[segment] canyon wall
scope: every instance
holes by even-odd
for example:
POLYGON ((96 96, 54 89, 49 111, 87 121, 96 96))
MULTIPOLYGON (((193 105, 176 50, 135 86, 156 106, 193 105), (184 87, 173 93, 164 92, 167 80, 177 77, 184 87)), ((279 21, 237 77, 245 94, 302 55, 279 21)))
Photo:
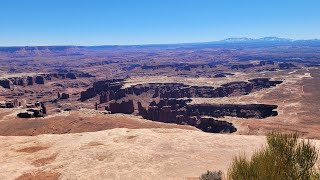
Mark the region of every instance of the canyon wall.
POLYGON ((193 98, 214 98, 232 96, 240 96, 264 89, 270 88, 282 83, 282 81, 274 81, 267 78, 258 78, 245 81, 240 81, 223 84, 219 87, 205 86, 191 86, 180 83, 153 83, 139 84, 124 88, 124 79, 115 79, 95 82, 92 87, 81 93, 80 101, 85 101, 94 97, 99 96, 99 104, 106 104, 106 110, 112 113, 137 114, 146 119, 166 123, 172 123, 190 125, 198 128, 206 132, 216 133, 223 132, 233 133, 237 130, 232 123, 215 119, 213 118, 222 118, 226 116, 242 118, 250 118, 263 119, 268 117, 277 115, 276 105, 258 104, 190 104, 193 98), (148 94, 149 99, 145 100, 146 94, 148 94))
POLYGON ((104 103, 115 99, 117 100, 127 96, 128 95, 139 95, 150 90, 154 92, 153 98, 159 97, 162 98, 182 98, 186 97, 191 98, 211 98, 224 97, 234 95, 245 95, 255 91, 276 86, 277 85, 282 83, 282 81, 273 81, 267 78, 259 78, 246 81, 233 82, 224 84, 219 87, 215 88, 210 86, 191 86, 180 83, 150 83, 134 85, 130 87, 126 88, 122 88, 124 84, 123 79, 116 79, 112 80, 100 81, 94 83, 92 88, 90 88, 83 92, 81 94, 80 100, 83 101, 94 97, 98 95, 100 96, 100 103, 104 103))
POLYGON ((87 73, 72 73, 68 72, 70 73, 55 73, 43 74, 39 74, 35 76, 29 76, 15 77, 5 78, 1 80, 0 81, 0 86, 2 86, 4 88, 10 89, 12 85, 21 86, 31 86, 36 84, 40 85, 45 84, 46 81, 48 81, 56 79, 71 79, 84 78, 95 77, 87 73))

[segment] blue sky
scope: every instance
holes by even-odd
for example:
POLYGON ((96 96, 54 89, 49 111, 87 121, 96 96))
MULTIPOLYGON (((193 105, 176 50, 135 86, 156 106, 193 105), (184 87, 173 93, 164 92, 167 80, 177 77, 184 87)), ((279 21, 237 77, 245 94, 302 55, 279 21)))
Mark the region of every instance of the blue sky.
POLYGON ((97 45, 120 44, 149 44, 195 42, 202 42, 225 39, 231 37, 256 37, 274 36, 297 39, 305 39, 320 38, 320 0, 0 0, 0 46, 43 45, 97 45))

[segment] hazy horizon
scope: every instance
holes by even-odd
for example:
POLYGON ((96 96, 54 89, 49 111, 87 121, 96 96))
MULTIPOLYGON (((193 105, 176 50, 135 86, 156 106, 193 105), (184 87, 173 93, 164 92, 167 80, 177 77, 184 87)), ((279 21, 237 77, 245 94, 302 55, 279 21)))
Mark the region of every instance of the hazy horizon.
POLYGON ((166 45, 185 44, 195 44, 200 43, 198 44, 205 43, 206 43, 222 42, 229 39, 237 39, 246 38, 256 40, 264 38, 272 37, 281 39, 285 39, 294 41, 305 40, 320 40, 320 39, 316 38, 306 39, 299 39, 287 38, 271 36, 264 36, 262 37, 253 38, 251 37, 231 37, 223 39, 209 41, 195 42, 185 42, 179 43, 181 42, 169 43, 157 43, 139 44, 102 44, 90 45, 84 44, 80 45, 70 44, 61 44, 37 45, 14 45, 4 46, 0 45, 0 47, 35 47, 39 46, 40 47, 44 47, 49 46, 47 47, 54 46, 86 46, 90 47, 99 46, 138 46, 157 45, 166 45))

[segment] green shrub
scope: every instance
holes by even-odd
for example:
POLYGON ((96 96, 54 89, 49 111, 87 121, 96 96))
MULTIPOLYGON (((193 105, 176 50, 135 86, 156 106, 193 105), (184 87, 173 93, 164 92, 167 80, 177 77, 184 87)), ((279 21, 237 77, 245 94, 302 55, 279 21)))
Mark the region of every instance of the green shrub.
POLYGON ((202 176, 198 179, 203 180, 222 180, 222 172, 220 171, 207 171, 207 173, 200 175, 202 176))
POLYGON ((267 136, 267 146, 253 154, 250 160, 243 156, 236 157, 233 162, 231 167, 228 172, 228 179, 233 180, 269 180, 267 179, 276 180, 300 180, 319 179, 319 171, 314 167, 318 157, 318 153, 316 149, 309 141, 303 140, 299 140, 297 134, 290 134, 272 133, 267 136))

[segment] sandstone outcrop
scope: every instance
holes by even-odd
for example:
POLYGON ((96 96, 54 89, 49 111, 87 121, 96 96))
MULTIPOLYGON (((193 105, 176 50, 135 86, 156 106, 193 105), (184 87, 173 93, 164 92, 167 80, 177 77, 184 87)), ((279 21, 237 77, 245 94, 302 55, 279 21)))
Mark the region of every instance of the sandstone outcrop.
POLYGON ((19 105, 18 101, 16 98, 15 100, 11 101, 13 100, 0 101, 0 108, 13 108, 19 105))
POLYGON ((171 68, 176 70, 174 71, 183 71, 181 70, 187 71, 191 71, 191 69, 196 68, 201 68, 208 67, 210 68, 215 67, 215 66, 209 63, 210 64, 196 64, 180 63, 176 63, 172 64, 165 64, 149 65, 145 65, 141 66, 141 69, 145 70, 149 69, 153 70, 167 68, 171 68))
POLYGON ((276 116, 278 112, 274 111, 277 107, 276 105, 256 104, 202 104, 188 104, 192 99, 161 99, 157 104, 154 100, 147 108, 142 107, 141 103, 138 104, 139 114, 145 118, 162 122, 176 122, 177 115, 180 115, 188 117, 195 116, 210 116, 219 118, 227 116, 245 118, 254 118, 261 119, 272 116, 276 116))
POLYGON ((148 91, 153 92, 153 98, 157 97, 164 98, 182 98, 186 97, 191 98, 197 98, 201 97, 208 98, 224 97, 234 95, 245 95, 255 91, 276 86, 277 85, 282 83, 282 81, 273 81, 267 78, 259 78, 246 81, 233 82, 221 85, 220 87, 216 88, 209 86, 191 86, 180 83, 151 83, 134 85, 130 87, 126 88, 122 88, 124 84, 123 79, 113 80, 99 81, 93 84, 93 87, 81 92, 81 96, 80 100, 83 101, 94 97, 100 94, 100 103, 104 103, 113 100, 117 100, 127 96, 128 95, 140 95, 140 94, 148 91))
POLYGON ((118 92, 121 88, 123 85, 123 79, 111 79, 113 80, 108 80, 95 82, 91 88, 89 88, 85 91, 81 92, 81 95, 80 100, 83 101, 94 97, 98 95, 100 95, 100 103, 102 103, 110 101, 117 98, 118 97, 119 99, 121 93, 118 93, 118 92))
POLYGON ((212 118, 197 118, 196 125, 197 128, 200 129, 205 132, 216 133, 232 133, 237 131, 237 130, 232 123, 224 121, 216 120, 212 118))
POLYGON ((227 116, 243 118, 251 118, 262 119, 268 117, 277 115, 277 111, 273 111, 278 107, 276 105, 256 104, 249 104, 245 105, 237 104, 189 104, 192 100, 187 98, 212 98, 232 96, 245 95, 255 91, 276 86, 283 81, 274 81, 267 78, 257 78, 246 81, 240 81, 223 84, 219 87, 215 88, 211 86, 191 86, 180 83, 155 83, 139 84, 124 88, 124 79, 118 79, 108 80, 95 82, 92 87, 82 92, 80 100, 84 101, 99 95, 100 100, 99 104, 107 103, 106 111, 113 113, 118 113, 133 114, 135 111, 134 103, 138 103, 138 114, 146 119, 166 123, 187 124, 198 128, 206 132, 218 133, 221 132, 235 132, 236 130, 232 123, 217 120, 213 118, 221 118, 227 116), (145 107, 141 106, 140 99, 131 98, 142 95, 144 92, 150 95, 149 104, 144 101, 145 107), (212 118, 204 118, 204 116, 208 116, 212 118), (152 100, 158 99, 157 102, 152 100))
POLYGON ((77 78, 75 74, 73 73, 67 73, 66 76, 66 78, 72 79, 76 79, 77 78))
POLYGON ((270 65, 268 66, 272 65, 271 66, 275 65, 275 62, 274 61, 266 60, 264 61, 260 61, 259 64, 247 63, 249 64, 235 64, 229 65, 230 69, 237 70, 243 69, 247 69, 257 67, 266 66, 270 65))
POLYGON ((24 86, 25 84, 24 79, 20 77, 16 77, 18 78, 9 78, 9 79, 13 85, 15 85, 24 86))
POLYGON ((277 115, 277 111, 273 111, 278 107, 276 105, 256 104, 244 104, 246 105, 238 104, 197 104, 195 105, 187 105, 186 110, 187 108, 187 115, 192 116, 197 116, 202 115, 216 117, 223 117, 228 116, 244 118, 254 118, 261 119, 277 115))
POLYGON ((26 80, 27 81, 27 85, 30 86, 32 86, 34 83, 34 78, 29 76, 28 76, 26 80))
POLYGON ((24 111, 17 114, 17 117, 22 118, 31 118, 44 117, 47 113, 47 109, 44 103, 36 102, 33 104, 29 104, 28 103, 27 108, 29 108, 24 111))
POLYGON ((231 65, 230 69, 231 68, 232 70, 236 69, 234 70, 245 69, 251 68, 255 66, 254 64, 241 64, 237 65, 231 65))
POLYGON ((235 104, 188 104, 192 99, 162 99, 157 103, 153 101, 147 108, 143 107, 139 101, 138 105, 138 109, 139 113, 143 118, 155 121, 167 123, 185 124, 189 125, 194 126, 206 132, 210 132, 214 133, 221 132, 229 132, 231 133, 236 131, 236 129, 230 122, 216 120, 212 118, 203 118, 203 116, 207 116, 219 118, 227 116, 245 118, 253 118, 262 119, 271 116, 276 116, 277 112, 273 110, 277 108, 277 105, 255 104, 246 104, 248 105, 235 104))
POLYGON ((233 76, 235 74, 231 73, 219 73, 215 75, 214 74, 214 78, 220 78, 229 76, 233 76))
POLYGON ((40 76, 36 76, 35 79, 35 83, 38 84, 44 84, 45 82, 45 81, 44 77, 40 76))
POLYGON ((221 121, 210 118, 204 118, 199 115, 201 114, 193 115, 189 115, 188 111, 186 107, 186 102, 190 102, 190 100, 182 100, 173 99, 169 100, 162 100, 158 103, 152 102, 147 109, 143 107, 139 101, 138 105, 139 113, 143 118, 155 121, 167 123, 174 123, 179 124, 190 125, 200 129, 205 132, 218 133, 224 132, 227 133, 234 133, 237 129, 233 125, 233 124, 225 121, 221 121))
POLYGON ((134 111, 134 107, 133 100, 129 100, 125 101, 126 100, 119 102, 114 102, 109 104, 109 107, 106 108, 106 110, 111 112, 112 114, 117 113, 132 114, 134 111))
POLYGON ((55 79, 77 79, 77 77, 84 78, 86 78, 95 77, 87 73, 78 72, 80 73, 67 72, 69 73, 55 73, 43 74, 39 74, 35 76, 29 76, 15 77, 11 77, 7 79, 4 79, 0 80, 0 86, 10 89, 10 84, 18 86, 31 86, 35 84, 39 84, 40 85, 45 84, 45 81, 49 81, 55 79))
POLYGON ((11 85, 10 87, 10 81, 7 79, 0 79, 0 86, 4 87, 2 88, 10 89, 11 85))
POLYGON ((279 63, 279 67, 281 71, 282 70, 293 68, 297 68, 296 67, 294 64, 290 63, 279 63))
POLYGON ((260 61, 258 65, 256 66, 261 66, 270 65, 274 65, 275 64, 274 61, 260 61))
POLYGON ((62 93, 60 97, 60 99, 69 99, 70 95, 69 97, 69 94, 65 93, 62 93))

